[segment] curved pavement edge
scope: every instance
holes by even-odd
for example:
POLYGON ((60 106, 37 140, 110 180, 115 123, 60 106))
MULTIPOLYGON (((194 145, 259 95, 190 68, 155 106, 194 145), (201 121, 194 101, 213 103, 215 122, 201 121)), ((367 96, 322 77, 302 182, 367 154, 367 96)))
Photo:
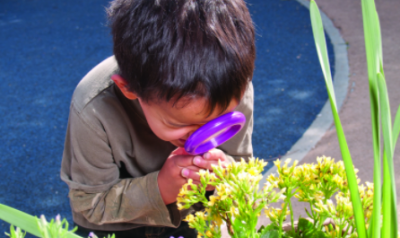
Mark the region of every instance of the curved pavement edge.
MULTIPOLYGON (((321 11, 321 16, 324 28, 326 33, 329 37, 333 46, 335 61, 335 73, 333 79, 333 83, 338 109, 339 111, 346 97, 349 79, 349 64, 347 52, 347 45, 336 27, 334 26, 332 21, 321 11)), ((291 148, 285 155, 280 158, 282 161, 288 158, 292 158, 290 165, 296 160, 301 161, 311 149, 313 149, 317 143, 331 126, 333 122, 333 118, 329 101, 328 99, 321 111, 303 135, 291 148)), ((265 179, 272 173, 276 173, 277 169, 274 164, 264 175, 260 183, 264 183, 265 179)), ((309 0, 295 0, 304 6, 309 9, 309 0)))

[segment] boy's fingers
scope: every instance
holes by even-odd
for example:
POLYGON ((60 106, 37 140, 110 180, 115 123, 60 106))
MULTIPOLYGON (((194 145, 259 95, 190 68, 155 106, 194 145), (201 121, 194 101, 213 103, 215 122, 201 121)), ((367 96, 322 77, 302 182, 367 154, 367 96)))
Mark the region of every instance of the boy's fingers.
POLYGON ((197 172, 199 171, 195 171, 187 168, 183 168, 181 171, 182 178, 183 177, 188 179, 192 179, 194 181, 199 181, 200 179, 200 177, 197 172))
POLYGON ((218 160, 210 160, 204 159, 200 156, 195 156, 193 159, 193 164, 199 167, 200 168, 205 169, 212 170, 212 165, 218 165, 218 160))
POLYGON ((185 167, 192 166, 193 164, 193 157, 195 156, 191 155, 176 155, 175 160, 175 165, 181 167, 185 167))
POLYGON ((225 160, 225 156, 226 157, 224 152, 218 149, 213 149, 207 152, 203 155, 203 158, 207 160, 216 160, 218 161, 219 159, 223 161, 225 160))

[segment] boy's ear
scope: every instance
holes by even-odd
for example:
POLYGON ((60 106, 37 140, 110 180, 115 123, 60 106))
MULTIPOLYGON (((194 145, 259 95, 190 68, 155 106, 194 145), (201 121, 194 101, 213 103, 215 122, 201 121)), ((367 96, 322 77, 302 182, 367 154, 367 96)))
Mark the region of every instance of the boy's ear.
POLYGON ((127 98, 133 100, 138 98, 136 94, 128 89, 128 84, 126 80, 119 75, 115 74, 116 75, 112 75, 111 78, 115 83, 124 95, 127 98))

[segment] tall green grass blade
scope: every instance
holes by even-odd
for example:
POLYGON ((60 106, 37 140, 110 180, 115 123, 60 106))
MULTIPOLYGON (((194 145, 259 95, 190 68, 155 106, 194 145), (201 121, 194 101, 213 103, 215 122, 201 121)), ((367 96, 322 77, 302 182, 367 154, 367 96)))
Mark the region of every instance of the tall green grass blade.
POLYGON ((397 110, 394 122, 393 129, 393 134, 392 132, 393 139, 392 137, 393 145, 393 149, 394 151, 400 132, 400 105, 397 110))
POLYGON ((349 185, 351 199, 353 206, 354 214, 356 222, 356 226, 359 238, 366 238, 367 236, 365 226, 364 214, 363 213, 354 167, 340 120, 337 109, 330 70, 325 37, 320 13, 317 5, 314 0, 311 0, 310 5, 310 13, 315 43, 319 60, 322 68, 328 92, 330 102, 338 137, 340 147, 346 172, 349 185))
POLYGON ((380 125, 379 114, 379 106, 377 105, 378 101, 374 99, 377 95, 372 92, 370 87, 371 121, 372 126, 373 148, 373 156, 374 160, 373 175, 374 190, 373 201, 373 214, 371 220, 372 225, 368 228, 372 230, 369 236, 371 238, 380 238, 381 216, 382 193, 381 182, 382 184, 381 177, 381 161, 380 156, 381 152, 380 145, 380 128, 379 123, 380 125))
POLYGON ((377 74, 380 70, 380 62, 382 56, 379 21, 375 8, 375 4, 373 0, 363 0, 361 1, 363 20, 365 45, 367 60, 368 77, 370 94, 371 116, 372 133, 374 157, 374 171, 373 178, 374 186, 373 213, 371 220, 373 225, 369 228, 373 231, 371 238, 380 238, 381 218, 382 191, 381 186, 381 158, 380 160, 381 151, 380 147, 381 143, 380 121, 379 94, 377 83, 377 74))
MULTIPOLYGON (((400 129, 400 105, 397 110, 394 122, 393 129, 392 137, 393 145, 393 152, 395 149, 395 147, 397 143, 398 137, 399 139, 400 129)), ((392 220, 396 221, 392 231, 392 236, 394 233, 395 237, 398 231, 398 226, 397 208, 396 197, 392 197, 392 201, 394 209, 394 210, 392 213, 392 220)))
POLYGON ((379 20, 377 12, 375 6, 374 0, 361 0, 362 6, 363 23, 364 27, 364 33, 365 45, 367 61, 369 80, 376 80, 377 75, 375 74, 381 71, 382 53, 379 20))
MULTIPOLYGON (((392 189, 395 185, 394 180, 390 181, 391 177, 390 166, 390 161, 393 155, 392 136, 390 136, 391 131, 390 112, 387 111, 389 104, 387 97, 386 85, 381 85, 384 84, 383 68, 381 35, 379 19, 374 0, 362 0, 362 9, 364 29, 364 33, 368 71, 368 75, 370 90, 372 127, 374 150, 374 190, 373 217, 372 215, 373 224, 371 228, 374 232, 372 237, 376 238, 380 237, 381 219, 381 203, 383 206, 382 237, 391 237, 390 230, 390 225, 393 209, 396 210, 396 204, 392 205, 393 193, 392 189), (380 137, 379 120, 382 120, 384 139, 384 168, 383 201, 381 201, 381 183, 380 179, 381 177, 380 168, 381 162, 379 158, 380 154, 380 137), (379 78, 383 79, 383 83, 379 83, 379 78), (389 145, 385 142, 390 139, 389 145), (382 118, 377 118, 380 114, 382 118)), ((397 231, 397 220, 396 227, 392 227, 397 231)))
MULTIPOLYGON (((39 230, 37 223, 37 218, 33 216, 18 210, 2 204, 0 204, 0 219, 5 221, 20 228, 25 231, 35 236, 40 237, 41 237, 41 233, 39 230)), ((72 233, 67 233, 67 238, 81 238, 81 237, 72 233)))
MULTIPOLYGON (((327 90, 329 95, 334 97, 334 89, 332 81, 331 72, 326 47, 324 30, 319 10, 317 4, 312 0, 310 3, 310 14, 315 43, 316 41, 316 48, 322 71, 325 79, 327 90)), ((333 100, 334 108, 337 108, 335 99, 333 100)))
POLYGON ((383 158, 384 158, 383 165, 383 182, 382 207, 382 222, 381 237, 384 238, 384 237, 391 238, 391 225, 390 221, 391 217, 391 186, 390 175, 388 171, 389 170, 389 166, 387 162, 386 155, 386 151, 384 151, 383 158))
POLYGON ((390 212, 384 211, 383 217, 382 228, 385 232, 390 231, 391 236, 385 236, 388 237, 397 237, 397 207, 396 200, 397 202, 395 178, 394 173, 393 155, 394 151, 392 131, 392 126, 390 108, 389 101, 386 84, 383 74, 379 73, 378 76, 378 84, 380 99, 380 106, 382 110, 381 113, 383 137, 384 139, 384 148, 386 156, 384 158, 387 168, 384 168, 384 174, 388 174, 390 177, 385 176, 384 178, 388 178, 390 182, 384 180, 385 187, 390 185, 390 191, 384 190, 384 195, 389 197, 390 201, 384 201, 389 206, 390 212))
MULTIPOLYGON (((378 74, 378 85, 381 111, 382 129, 384 141, 384 149, 386 153, 388 159, 392 160, 393 156, 393 149, 392 126, 390 108, 389 101, 386 84, 383 74, 379 73, 378 74)), ((394 178, 394 173, 390 172, 391 177, 393 174, 393 180, 394 178)), ((393 167, 390 163, 388 164, 393 167)))
POLYGON ((2 204, 0 204, 0 219, 17 226, 26 231, 34 235, 39 237, 41 234, 37 226, 36 217, 30 215, 15 209, 2 204))

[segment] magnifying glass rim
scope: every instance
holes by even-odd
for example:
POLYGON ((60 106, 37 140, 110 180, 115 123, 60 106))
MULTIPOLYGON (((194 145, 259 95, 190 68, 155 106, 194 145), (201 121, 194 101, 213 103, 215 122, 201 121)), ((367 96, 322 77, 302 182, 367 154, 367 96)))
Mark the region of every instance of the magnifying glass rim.
POLYGON ((198 148, 205 143, 213 143, 209 141, 205 142, 204 141, 224 129, 226 129, 224 132, 216 136, 215 138, 219 138, 223 137, 227 133, 229 133, 230 129, 235 126, 240 126, 240 128, 230 136, 226 139, 218 144, 218 146, 228 140, 236 134, 242 128, 245 123, 246 119, 242 113, 237 111, 233 111, 225 114, 212 120, 208 122, 193 133, 187 140, 184 147, 187 152, 191 154, 200 154, 205 152, 209 150, 203 151, 198 151, 198 148))

